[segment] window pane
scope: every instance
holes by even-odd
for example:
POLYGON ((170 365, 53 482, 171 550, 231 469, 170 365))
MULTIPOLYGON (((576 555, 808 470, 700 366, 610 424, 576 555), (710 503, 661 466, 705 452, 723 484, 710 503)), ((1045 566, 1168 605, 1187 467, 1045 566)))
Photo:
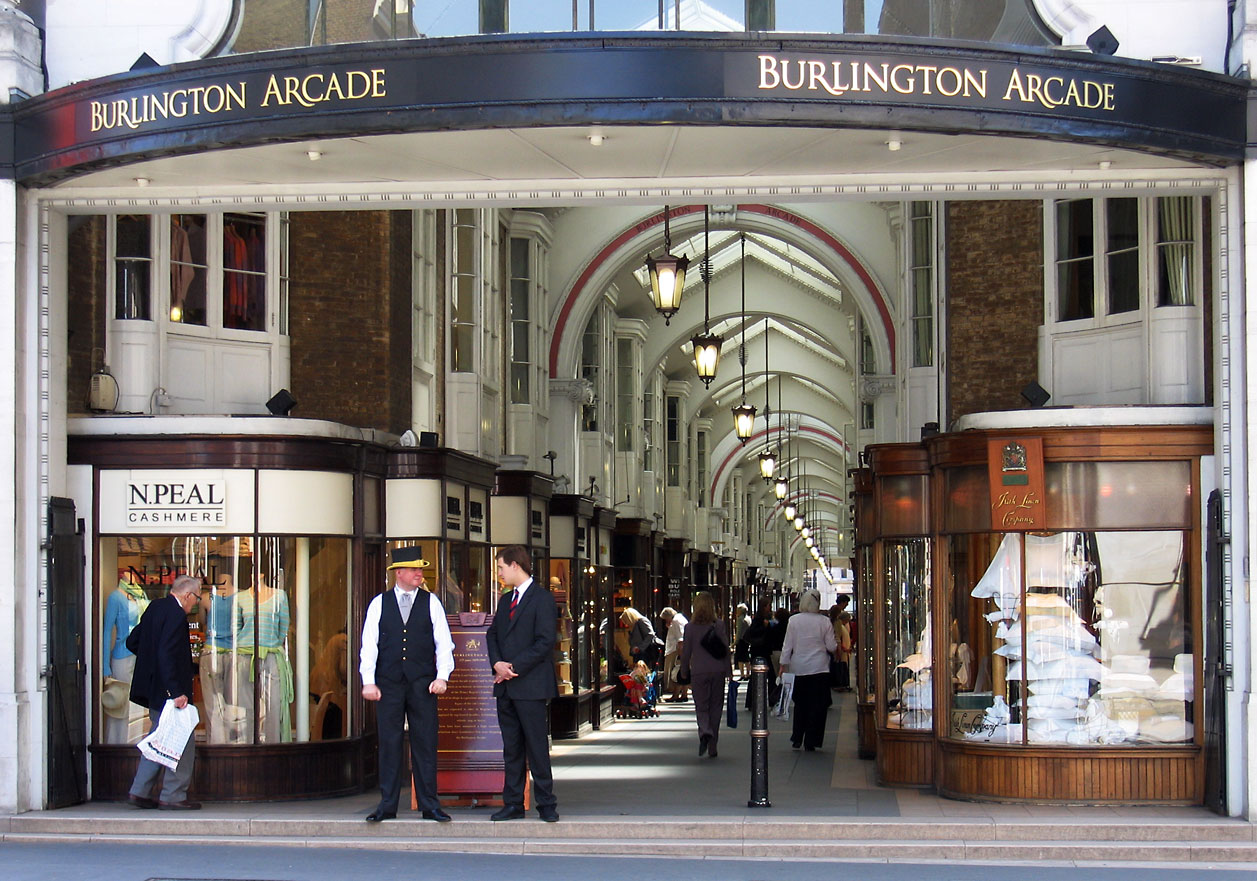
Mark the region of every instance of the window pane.
POLYGON ((225 214, 223 224, 223 326, 227 328, 260 331, 266 330, 265 273, 266 269, 265 232, 265 215, 241 214, 225 214))
POLYGON ((1139 255, 1137 249, 1109 255, 1107 259, 1108 269, 1109 314, 1116 314, 1134 311, 1140 309, 1139 292, 1139 255))
POLYGON ((1105 200, 1107 221, 1108 252, 1128 249, 1137 248, 1139 243, 1138 220, 1138 200, 1133 198, 1121 198, 1105 200))
POLYGON ((150 292, 152 263, 151 256, 151 229, 150 218, 145 215, 125 215, 115 218, 115 318, 131 320, 151 320, 151 307, 150 292))
POLYGON ((1094 282, 1092 261, 1088 260, 1058 264, 1058 320, 1063 321, 1074 320, 1094 317, 1094 282))
POLYGON ((171 292, 170 319, 172 323, 203 326, 208 325, 207 298, 207 236, 205 215, 184 214, 171 216, 171 292))
POLYGON ((1156 200, 1157 222, 1157 261, 1158 279, 1157 306, 1193 305, 1195 301, 1195 275, 1196 233, 1195 200, 1189 197, 1163 197, 1156 200))
POLYGON ((1111 529, 1141 527, 1190 528, 1194 498, 1192 494, 1190 463, 1183 460, 1160 462, 1058 462, 1045 464, 1046 518, 1052 528, 1106 528, 1111 529))
POLYGON ((1057 202, 1057 259, 1067 260, 1093 256, 1094 252, 1092 200, 1067 200, 1057 202))
POLYGON ((1094 225, 1091 200, 1065 200, 1056 203, 1057 276, 1058 320, 1063 321, 1094 317, 1094 225))

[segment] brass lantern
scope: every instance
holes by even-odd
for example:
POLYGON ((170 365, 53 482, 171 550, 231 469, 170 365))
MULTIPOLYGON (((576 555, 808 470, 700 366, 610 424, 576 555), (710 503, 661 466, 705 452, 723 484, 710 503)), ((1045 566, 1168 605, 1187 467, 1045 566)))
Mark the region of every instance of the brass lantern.
POLYGON ((755 419, 757 410, 754 406, 744 402, 731 408, 734 420, 735 434, 743 443, 753 435, 755 419))
POLYGON ((770 482, 773 480, 776 467, 776 453, 771 449, 765 449, 759 456, 760 473, 764 480, 770 482))
POLYGON ((664 216, 665 232, 664 254, 658 258, 648 255, 645 261, 650 280, 652 301, 655 309, 664 316, 666 325, 670 323, 670 318, 679 310, 684 287, 685 277, 689 262, 686 256, 677 257, 671 254, 671 247, 669 221, 669 208, 665 206, 664 216))
POLYGON ((778 476, 775 481, 774 486, 774 494, 777 499, 784 499, 788 492, 788 480, 783 476, 778 476))

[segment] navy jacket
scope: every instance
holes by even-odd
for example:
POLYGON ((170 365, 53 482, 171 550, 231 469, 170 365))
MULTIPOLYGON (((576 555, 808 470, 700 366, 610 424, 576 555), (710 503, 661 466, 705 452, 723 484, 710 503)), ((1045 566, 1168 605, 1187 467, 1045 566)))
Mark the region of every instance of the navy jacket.
POLYGON ((554 664, 556 637, 557 608, 551 592, 534 580, 517 606, 513 618, 510 614, 510 594, 503 594, 487 634, 487 643, 490 666, 499 661, 506 661, 512 664, 518 677, 494 686, 494 696, 522 700, 547 700, 558 695, 554 664))
POLYGON ((193 666, 187 616, 179 602, 173 595, 168 595, 150 604, 126 640, 127 648, 137 655, 130 690, 130 700, 140 706, 160 709, 168 699, 184 695, 191 701, 193 696, 193 666))

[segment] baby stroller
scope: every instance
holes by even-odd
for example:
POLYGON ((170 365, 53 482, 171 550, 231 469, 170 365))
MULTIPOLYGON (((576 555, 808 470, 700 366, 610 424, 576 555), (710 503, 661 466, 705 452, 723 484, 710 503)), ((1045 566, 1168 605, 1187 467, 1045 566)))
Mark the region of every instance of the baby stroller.
POLYGON ((656 708, 658 693, 656 682, 658 673, 652 671, 647 682, 643 683, 629 674, 620 674, 619 678, 625 689, 624 703, 615 709, 616 718, 632 718, 639 719, 657 717, 659 714, 656 708))

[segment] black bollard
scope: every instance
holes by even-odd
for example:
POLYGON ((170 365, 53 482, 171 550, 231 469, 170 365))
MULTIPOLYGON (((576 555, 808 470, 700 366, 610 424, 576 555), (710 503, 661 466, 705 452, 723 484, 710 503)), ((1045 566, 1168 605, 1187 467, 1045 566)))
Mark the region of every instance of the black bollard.
POLYGON ((768 665, 764 659, 758 658, 753 660, 750 690, 752 724, 750 733, 752 750, 751 755, 751 775, 749 807, 772 807, 768 797, 768 665))

